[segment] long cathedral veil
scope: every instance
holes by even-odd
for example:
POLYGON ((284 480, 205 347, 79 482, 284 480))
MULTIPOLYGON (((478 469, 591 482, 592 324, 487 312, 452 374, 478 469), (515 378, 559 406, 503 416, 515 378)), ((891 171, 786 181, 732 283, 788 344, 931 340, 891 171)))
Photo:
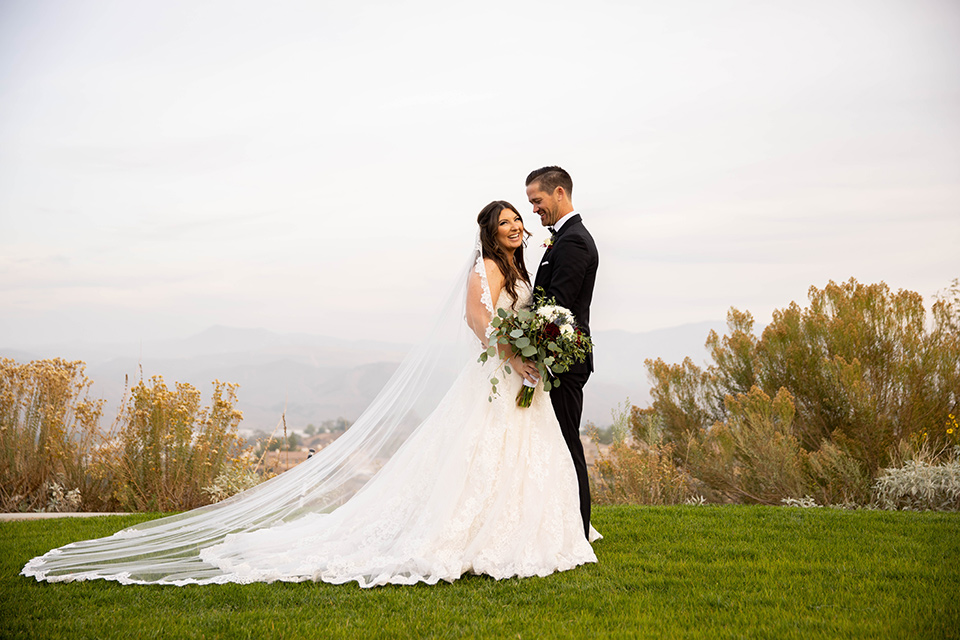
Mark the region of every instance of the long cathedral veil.
POLYGON ((200 551, 221 543, 227 535, 250 532, 297 520, 306 514, 331 512, 358 492, 410 437, 438 403, 464 365, 476 360, 483 346, 479 335, 491 317, 493 306, 483 264, 478 231, 469 259, 458 272, 426 339, 409 353, 390 380, 360 417, 340 438, 305 462, 253 488, 221 502, 127 528, 109 537, 72 543, 30 560, 21 574, 52 582, 97 579, 115 580, 122 583, 186 585, 228 582, 230 577, 223 570, 200 559, 200 551))

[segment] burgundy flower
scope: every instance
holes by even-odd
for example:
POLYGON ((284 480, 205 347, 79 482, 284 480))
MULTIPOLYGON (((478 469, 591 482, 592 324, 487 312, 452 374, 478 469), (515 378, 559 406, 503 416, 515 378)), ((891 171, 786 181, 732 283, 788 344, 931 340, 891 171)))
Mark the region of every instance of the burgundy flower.
POLYGON ((544 326, 544 334, 547 338, 552 340, 557 338, 560 334, 560 329, 555 323, 549 323, 544 326))

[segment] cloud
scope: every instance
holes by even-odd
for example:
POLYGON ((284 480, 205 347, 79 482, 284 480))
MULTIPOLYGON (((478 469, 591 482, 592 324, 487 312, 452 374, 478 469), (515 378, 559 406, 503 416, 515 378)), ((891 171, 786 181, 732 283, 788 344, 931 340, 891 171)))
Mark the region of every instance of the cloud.
MULTIPOLYGON (((349 335, 389 330, 393 341, 416 329, 471 244, 476 213, 491 199, 508 199, 526 213, 522 181, 531 168, 559 162, 574 174, 576 204, 600 246, 602 259, 594 316, 596 327, 640 330, 722 318, 730 305, 765 314, 831 279, 884 280, 928 295, 954 277, 960 198, 960 104, 957 9, 951 4, 803 3, 559 3, 547 12, 531 2, 492 3, 470 8, 441 2, 262 5, 250 2, 53 3, 5 7, 0 36, 0 285, 6 293, 0 324, 26 342, 67 330, 63 318, 80 318, 87 336, 200 329, 214 323, 349 335), (396 318, 384 329, 378 307, 396 318)), ((528 214, 535 247, 544 233, 528 214)))

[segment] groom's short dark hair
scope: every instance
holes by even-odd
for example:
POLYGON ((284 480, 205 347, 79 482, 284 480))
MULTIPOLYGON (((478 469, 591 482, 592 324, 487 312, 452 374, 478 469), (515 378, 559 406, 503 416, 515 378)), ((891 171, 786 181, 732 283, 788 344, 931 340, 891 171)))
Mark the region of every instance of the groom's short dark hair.
POLYGON ((541 189, 547 193, 553 193, 558 186, 563 187, 569 197, 572 197, 573 186, 572 179, 568 172, 558 166, 548 166, 532 171, 526 178, 525 186, 529 186, 534 182, 538 182, 541 189))

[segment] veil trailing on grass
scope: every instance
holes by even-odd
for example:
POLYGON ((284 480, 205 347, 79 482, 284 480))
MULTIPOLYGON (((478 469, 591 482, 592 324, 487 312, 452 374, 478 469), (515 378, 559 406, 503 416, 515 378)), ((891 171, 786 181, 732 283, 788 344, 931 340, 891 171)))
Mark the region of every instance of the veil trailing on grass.
POLYGON ((378 396, 343 435, 312 458, 270 480, 219 503, 127 528, 109 537, 72 543, 31 560, 20 573, 51 582, 98 579, 114 580, 126 584, 166 584, 177 585, 231 582, 225 571, 200 559, 201 552, 223 542, 227 535, 264 530, 296 520, 308 514, 330 513, 360 491, 417 430, 424 418, 432 412, 463 367, 478 357, 483 345, 481 341, 494 309, 483 263, 478 232, 469 260, 459 271, 426 339, 409 353, 378 396))

